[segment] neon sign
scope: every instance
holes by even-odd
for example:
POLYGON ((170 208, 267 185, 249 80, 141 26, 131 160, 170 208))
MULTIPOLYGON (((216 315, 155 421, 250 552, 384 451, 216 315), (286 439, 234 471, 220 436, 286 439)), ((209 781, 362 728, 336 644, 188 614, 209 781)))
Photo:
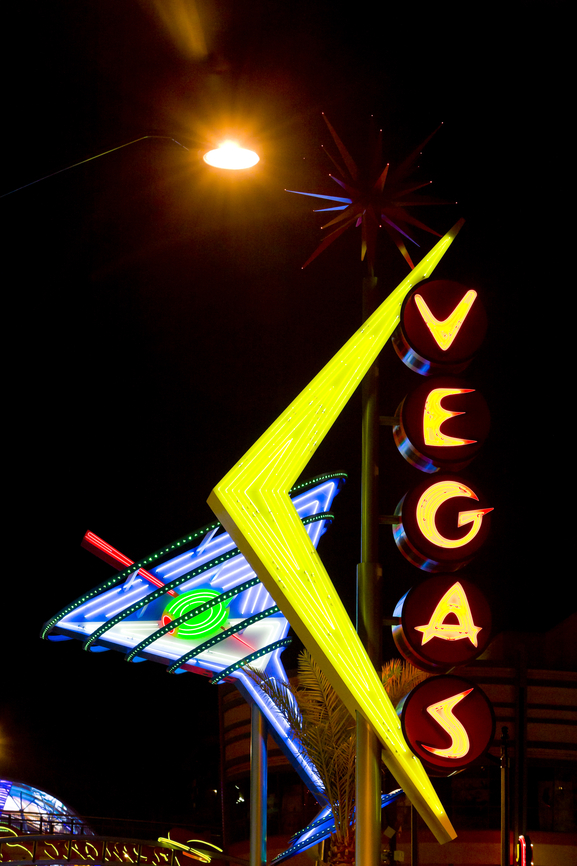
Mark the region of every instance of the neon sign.
POLYGON ((494 508, 483 505, 483 497, 457 477, 443 474, 435 483, 427 481, 414 488, 401 500, 395 512, 402 518, 393 528, 394 539, 401 553, 416 566, 426 571, 435 572, 446 570, 452 571, 461 567, 473 557, 487 537, 490 519, 486 517, 494 508), (479 503, 480 508, 466 508, 471 499, 479 503), (466 526, 466 531, 459 531, 466 526))
MULTIPOLYGON (((473 660, 485 649, 490 637, 491 612, 483 596, 475 586, 448 574, 432 578, 409 591, 398 603, 394 614, 401 622, 393 627, 394 642, 402 655, 420 669, 437 674, 473 660)), ((487 537, 492 509, 479 493, 456 475, 438 474, 435 481, 425 480, 403 497, 395 512, 401 520, 393 526, 393 535, 400 552, 414 565, 427 572, 456 571, 473 557, 487 537)), ((408 462, 428 475, 442 470, 459 471, 473 459, 489 431, 489 413, 484 400, 474 388, 451 375, 424 381, 401 402, 393 432, 397 447, 408 462)), ((403 305, 400 324, 392 340, 398 355, 412 370, 427 377, 438 371, 457 372, 465 368, 483 340, 487 319, 476 291, 445 280, 429 283, 407 297, 403 305)), ((491 705, 481 689, 458 679, 439 675, 418 686, 406 699, 403 710, 403 730, 412 749, 429 766, 450 772, 470 764, 491 743, 494 727, 491 705)))
POLYGON ((481 394, 462 379, 445 376, 426 379, 405 397, 397 411, 398 421, 393 428, 395 442, 403 457, 416 468, 429 474, 441 470, 457 472, 466 467, 480 450, 488 434, 490 425, 490 414, 485 400, 481 394))
POLYGON ((491 633, 491 610, 484 596, 475 584, 461 577, 456 581, 454 575, 446 574, 432 577, 413 587, 400 599, 393 613, 401 622, 392 628, 393 638, 400 653, 417 667, 432 673, 441 673, 455 666, 468 664, 480 655, 488 645, 491 633))
POLYGON ((465 592, 461 583, 457 582, 447 590, 438 603, 428 623, 421 626, 415 626, 416 630, 423 633, 422 641, 423 645, 435 637, 444 640, 452 641, 468 639, 476 648, 478 644, 477 635, 481 627, 474 624, 470 606, 465 592), (457 623, 445 621, 449 615, 456 617, 457 623))
POLYGON ((422 766, 413 761, 400 734, 397 717, 363 645, 318 555, 303 532, 287 493, 338 416, 398 323, 402 300, 411 288, 432 272, 460 228, 459 222, 410 273, 219 483, 208 498, 209 505, 234 539, 309 651, 313 654, 351 714, 362 713, 372 726, 383 745, 386 764, 439 841, 454 839, 454 830, 422 766))
POLYGON ((456 760, 464 758, 470 752, 470 741, 466 730, 462 723, 453 714, 453 708, 468 695, 472 692, 472 687, 442 700, 427 707, 426 710, 431 716, 449 736, 451 740, 450 745, 444 749, 422 744, 424 749, 439 757, 444 757, 456 760))
POLYGON ((416 507, 416 522, 423 536, 433 544, 446 549, 453 549, 462 547, 470 543, 478 534, 481 529, 483 516, 493 510, 492 508, 476 509, 458 512, 457 527, 471 523, 471 526, 466 534, 457 538, 450 538, 440 532, 437 525, 437 512, 444 503, 455 497, 467 497, 478 501, 479 498, 470 487, 459 481, 445 480, 431 485, 421 494, 416 507))
POLYGON ((477 296, 475 290, 469 290, 445 320, 438 320, 430 310, 422 295, 415 293, 415 302, 418 309, 433 338, 442 351, 446 352, 451 347, 477 296))
MULTIPOLYGON (((221 602, 205 611, 195 616, 169 632, 184 640, 194 640, 202 637, 207 638, 218 633, 227 621, 229 614, 229 606, 221 602)), ((170 602, 165 609, 161 618, 161 624, 164 626, 188 612, 194 610, 205 602, 214 599, 220 599, 221 594, 218 590, 206 589, 196 589, 183 594, 170 602)))
POLYGON ((446 388, 437 387, 430 391, 426 398, 423 415, 423 437, 425 444, 440 447, 452 447, 476 443, 476 439, 465 439, 449 435, 441 430, 441 425, 450 418, 465 414, 463 411, 452 411, 442 406, 442 400, 446 397, 457 394, 472 393, 475 389, 459 388, 446 388))
POLYGON ((495 719, 491 704, 480 687, 459 676, 443 675, 426 680, 414 689, 404 701, 401 716, 403 731, 412 750, 426 765, 438 772, 449 773, 468 765, 482 756, 494 739, 495 719))
MULTIPOLYGON (((291 640, 287 637, 289 624, 229 535, 218 522, 214 522, 177 540, 135 562, 92 532, 86 533, 83 546, 121 571, 68 605, 44 625, 41 636, 53 641, 80 639, 86 650, 94 652, 113 650, 123 652, 128 662, 156 661, 164 665, 171 674, 194 673, 211 677, 215 684, 223 677, 235 683, 245 698, 258 705, 266 717, 273 735, 286 756, 313 793, 319 797, 322 786, 314 768, 291 739, 286 725, 259 688, 244 672, 246 665, 253 664, 271 677, 284 681, 288 679, 280 658, 281 651, 291 640)), ((346 477, 343 473, 328 474, 297 484, 291 491, 293 505, 311 546, 316 546, 333 518, 329 510, 346 477)))
POLYGON ((393 337, 394 348, 402 361, 414 371, 426 376, 438 373, 457 373, 464 370, 478 350, 485 336, 487 319, 483 305, 476 291, 452 281, 430 281, 406 298, 402 311, 400 324, 393 337))
POLYGON ((529 836, 525 835, 520 835, 518 839, 516 854, 516 863, 520 866, 533 866, 533 845, 529 836))

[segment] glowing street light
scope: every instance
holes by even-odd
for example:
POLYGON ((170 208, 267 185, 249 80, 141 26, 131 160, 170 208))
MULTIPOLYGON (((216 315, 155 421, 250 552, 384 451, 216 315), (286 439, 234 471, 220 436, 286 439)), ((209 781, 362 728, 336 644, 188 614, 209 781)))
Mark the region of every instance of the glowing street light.
POLYGON ((214 167, 232 170, 238 170, 250 168, 258 163, 260 158, 255 152, 241 147, 235 142, 231 141, 225 141, 215 149, 208 152, 203 156, 203 160, 208 164, 214 167))

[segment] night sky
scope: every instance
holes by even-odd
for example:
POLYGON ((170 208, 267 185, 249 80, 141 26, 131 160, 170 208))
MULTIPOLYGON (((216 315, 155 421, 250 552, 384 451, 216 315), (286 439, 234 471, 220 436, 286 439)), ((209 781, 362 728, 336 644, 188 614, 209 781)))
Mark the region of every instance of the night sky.
MULTIPOLYGON (((355 157, 362 161, 371 114, 383 129, 385 161, 397 163, 443 122, 424 152, 417 177, 434 180, 433 193, 456 204, 419 210, 417 215, 442 234, 463 216, 467 223, 435 273, 480 290, 489 314, 489 334, 467 375, 490 404, 493 431, 481 454, 462 475, 482 489, 495 508, 490 539, 465 573, 485 591, 494 612, 495 629, 544 630, 575 610, 569 603, 550 610, 537 597, 543 579, 563 573, 563 553, 552 542, 562 461, 549 447, 554 424, 547 390, 559 380, 552 297, 565 283, 566 182, 570 173, 565 3, 381 5, 376 12, 354 3, 346 13, 324 0, 205 0, 197 2, 206 52, 197 28, 166 27, 151 0, 58 0, 3 9, 4 149, 1 186, 3 193, 141 136, 153 136, 3 198, 5 314, 5 411, 5 545, 8 551, 3 597, 3 668, 0 695, 0 775, 48 789, 82 814, 188 820, 195 791, 218 779, 217 690, 200 676, 169 677, 158 664, 126 665, 120 653, 88 654, 76 640, 60 644, 39 641, 40 625, 64 605, 111 574, 110 568, 79 547, 89 528, 134 559, 213 519, 205 500, 215 484, 360 324, 360 233, 352 228, 302 272, 301 267, 322 237, 314 200, 286 194, 284 188, 339 195, 320 145, 335 150, 320 112, 325 112, 355 157), (239 175, 210 171, 199 158, 207 146, 234 132, 262 155, 257 169, 239 175)), ((350 480, 333 505, 336 522, 320 543, 321 556, 352 615, 359 538, 360 398, 354 397, 312 460, 305 475, 344 469, 350 480)), ((381 511, 388 514, 420 475, 399 456, 389 430, 382 428, 381 511)), ((420 575, 398 552, 386 526, 381 534, 385 616, 420 575)), ((389 344, 381 356, 381 413, 391 415, 418 378, 401 364, 389 344)), ((408 266, 384 235, 376 267, 383 296, 405 276, 408 266)), ((170 0, 161 8, 192 10, 192 0, 170 0)), ((421 231, 416 259, 435 241, 421 231)), ((385 657, 395 653, 391 638, 385 636, 385 657)))

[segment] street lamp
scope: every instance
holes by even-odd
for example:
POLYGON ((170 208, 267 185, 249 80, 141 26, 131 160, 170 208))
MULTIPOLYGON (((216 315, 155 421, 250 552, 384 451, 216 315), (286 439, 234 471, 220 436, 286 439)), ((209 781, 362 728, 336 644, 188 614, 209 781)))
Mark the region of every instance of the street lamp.
POLYGON ((208 165, 218 168, 230 170, 240 170, 250 168, 257 164, 261 158, 255 152, 241 147, 234 141, 227 140, 222 143, 216 148, 204 154, 203 159, 208 165))

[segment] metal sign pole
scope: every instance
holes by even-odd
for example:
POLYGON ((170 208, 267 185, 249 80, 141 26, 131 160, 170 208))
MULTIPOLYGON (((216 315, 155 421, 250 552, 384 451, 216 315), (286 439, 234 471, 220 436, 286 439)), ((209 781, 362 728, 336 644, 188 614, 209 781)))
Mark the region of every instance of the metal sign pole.
POLYGON ((253 703, 251 707, 251 738, 250 773, 250 866, 266 866, 267 854, 267 725, 264 717, 257 705, 253 703))
MULTIPOLYGON (((361 500, 361 561, 357 570, 357 631, 375 668, 380 671, 382 657, 381 569, 378 563, 378 441, 379 425, 378 402, 378 363, 374 362, 362 382, 362 457, 361 500)), ((381 833, 381 814, 380 743, 368 722, 357 712, 356 803, 356 866, 376 866, 380 865, 381 833)), ((363 279, 363 320, 367 319, 377 305, 376 296, 377 281, 374 276, 363 279)))
POLYGON ((502 727, 501 746, 501 759, 500 763, 501 779, 501 866, 510 866, 510 824, 509 801, 509 779, 508 736, 508 726, 502 727))

